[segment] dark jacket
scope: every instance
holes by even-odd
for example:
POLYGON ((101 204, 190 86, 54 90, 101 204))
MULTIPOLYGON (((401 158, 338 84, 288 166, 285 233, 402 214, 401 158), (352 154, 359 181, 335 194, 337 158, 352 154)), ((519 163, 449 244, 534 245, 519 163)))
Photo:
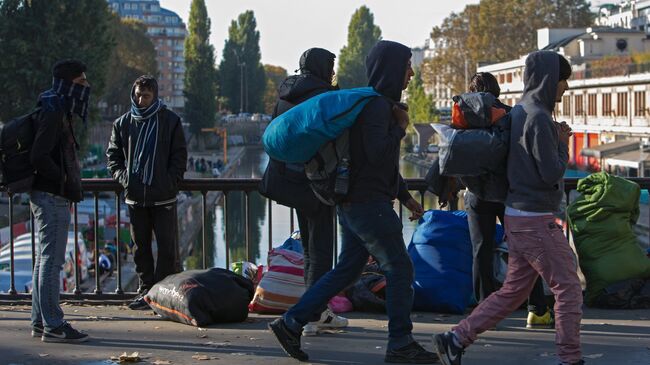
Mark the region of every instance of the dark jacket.
POLYGON ((30 159, 36 173, 32 189, 42 191, 61 196, 73 202, 79 202, 83 199, 79 162, 76 156, 76 146, 73 135, 72 123, 61 105, 41 105, 42 109, 35 121, 35 127, 36 132, 32 147, 30 159))
POLYGON ((404 204, 411 196, 399 172, 400 146, 401 140, 405 135, 405 130, 399 127, 392 111, 393 105, 400 101, 407 63, 411 56, 411 52, 409 48, 398 43, 387 41, 380 41, 371 50, 366 60, 366 69, 369 85, 382 95, 368 103, 350 130, 350 152, 351 172, 350 187, 347 201, 355 203, 383 201, 390 201, 397 198, 404 204))
POLYGON ((132 173, 132 155, 138 135, 138 130, 129 111, 114 122, 111 138, 106 153, 108 160, 107 166, 114 180, 118 181, 125 189, 125 199, 128 204, 146 207, 169 204, 175 202, 178 191, 178 183, 183 177, 187 163, 187 152, 185 139, 180 117, 173 112, 163 107, 158 113, 159 130, 156 157, 154 163, 154 175, 151 187, 144 185, 136 174, 132 173))
POLYGON ((511 110, 512 123, 507 172, 509 187, 506 205, 516 209, 535 212, 555 212, 559 210, 564 191, 563 186, 563 178, 568 161, 568 146, 560 142, 556 126, 551 114, 556 102, 557 87, 559 79, 559 57, 557 53, 548 51, 539 51, 530 54, 526 59, 524 77, 524 91, 521 101, 511 110))

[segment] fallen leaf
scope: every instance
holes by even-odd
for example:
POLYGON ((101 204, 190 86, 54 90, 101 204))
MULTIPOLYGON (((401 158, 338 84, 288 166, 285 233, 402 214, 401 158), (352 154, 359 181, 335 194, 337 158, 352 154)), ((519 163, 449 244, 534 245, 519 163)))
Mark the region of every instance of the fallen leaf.
POLYGON ((111 357, 112 362, 113 361, 117 361, 119 363, 136 363, 142 361, 140 357, 138 352, 134 352, 130 354, 128 354, 125 352, 117 357, 111 357))
POLYGON ((46 353, 45 353, 40 353, 39 356, 42 357, 46 357, 50 355, 46 353))
POLYGON ((604 355, 601 353, 595 353, 597 354, 588 355, 584 355, 583 357, 591 359, 594 359, 602 357, 604 355))
POLYGON ((210 360, 210 357, 206 355, 199 355, 197 354, 192 356, 192 359, 197 360, 210 360))
POLYGON ((161 328, 159 327, 161 326, 155 326, 154 329, 156 329, 156 330, 161 328))
POLYGON ((259 338, 251 337, 248 339, 251 341, 256 341, 261 340, 259 338))
POLYGON ((165 360, 157 360, 152 363, 154 365, 171 365, 172 363, 171 361, 165 360))

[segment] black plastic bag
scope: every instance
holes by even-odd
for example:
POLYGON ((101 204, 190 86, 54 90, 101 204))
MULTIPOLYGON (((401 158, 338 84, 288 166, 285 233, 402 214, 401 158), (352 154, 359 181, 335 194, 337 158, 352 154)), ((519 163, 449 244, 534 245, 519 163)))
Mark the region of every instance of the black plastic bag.
POLYGON ((170 320, 195 326, 206 326, 214 323, 241 322, 248 317, 248 304, 252 300, 254 292, 253 281, 227 270, 218 268, 204 270, 192 270, 169 276, 153 286, 146 295, 145 299, 156 313, 170 320))

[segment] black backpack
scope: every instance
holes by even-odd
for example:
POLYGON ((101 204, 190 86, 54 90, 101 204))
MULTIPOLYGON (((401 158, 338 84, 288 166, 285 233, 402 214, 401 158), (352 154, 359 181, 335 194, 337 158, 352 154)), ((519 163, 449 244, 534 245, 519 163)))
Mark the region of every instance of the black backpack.
POLYGON ((0 126, 0 185, 5 188, 7 192, 12 194, 30 192, 35 176, 35 171, 31 163, 30 158, 31 150, 35 135, 34 121, 38 116, 41 109, 37 108, 28 114, 15 118, 1 125, 0 126))

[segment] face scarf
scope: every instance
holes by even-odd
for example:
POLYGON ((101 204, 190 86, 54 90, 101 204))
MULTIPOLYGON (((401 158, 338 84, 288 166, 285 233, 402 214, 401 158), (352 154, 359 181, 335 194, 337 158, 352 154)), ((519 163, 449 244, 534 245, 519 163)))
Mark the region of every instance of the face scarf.
POLYGON ((157 150, 158 134, 158 112, 165 106, 162 100, 158 99, 149 106, 145 108, 140 108, 136 102, 133 89, 131 93, 131 118, 135 123, 138 130, 138 135, 133 155, 132 172, 138 176, 143 184, 149 186, 152 184, 154 163, 157 150))
MULTIPOLYGON (((90 87, 68 81, 63 79, 53 78, 52 88, 40 95, 39 100, 42 106, 62 105, 69 114, 73 113, 77 115, 86 123, 88 114, 88 106, 90 90, 90 87), (63 103, 54 103, 54 99, 57 99, 63 103)), ((55 110, 58 108, 52 108, 55 110)))

